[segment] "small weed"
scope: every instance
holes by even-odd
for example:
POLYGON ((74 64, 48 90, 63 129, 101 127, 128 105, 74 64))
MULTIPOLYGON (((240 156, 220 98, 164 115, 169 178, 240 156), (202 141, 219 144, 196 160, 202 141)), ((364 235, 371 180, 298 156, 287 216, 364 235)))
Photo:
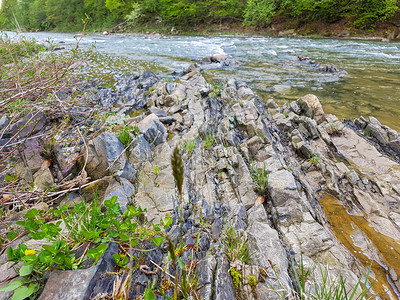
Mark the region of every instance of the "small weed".
POLYGON ((255 287, 257 285, 257 281, 254 276, 255 275, 251 275, 248 279, 248 283, 251 287, 255 287))
POLYGON ((207 149, 209 149, 215 145, 215 134, 211 132, 208 132, 204 140, 203 141, 206 148, 207 149))
POLYGON ((224 229, 223 234, 222 232, 223 238, 223 243, 224 249, 229 261, 232 262, 241 261, 239 262, 244 263, 254 254, 251 254, 248 245, 248 240, 244 236, 244 232, 237 232, 233 226, 227 225, 224 229))
POLYGON ((119 132, 117 136, 120 141, 121 141, 125 148, 129 147, 132 143, 135 135, 139 134, 140 131, 137 125, 131 126, 133 125, 127 125, 123 127, 122 128, 120 132, 119 132))
POLYGON ((255 191, 259 194, 263 196, 267 196, 268 192, 268 173, 264 165, 263 169, 257 168, 253 165, 251 169, 251 175, 252 179, 255 184, 255 191))
POLYGON ((325 126, 325 128, 328 134, 331 135, 338 135, 338 136, 342 135, 344 130, 344 126, 343 124, 339 122, 334 122, 336 123, 331 123, 325 126))
POLYGON ((312 154, 309 160, 310 163, 316 166, 316 164, 317 166, 320 160, 320 155, 318 154, 312 154))
POLYGON ((220 84, 214 84, 210 91, 210 94, 209 94, 211 98, 216 98, 220 96, 221 96, 222 89, 222 85, 220 84))
POLYGON ((361 281, 364 276, 360 277, 354 287, 349 290, 346 286, 346 281, 341 274, 333 278, 329 272, 328 267, 323 268, 320 264, 318 267, 320 274, 315 274, 317 268, 305 268, 304 265, 302 257, 298 266, 293 262, 291 263, 290 272, 294 280, 294 288, 285 289, 280 281, 275 268, 274 270, 280 289, 276 290, 274 287, 270 286, 276 295, 284 299, 307 300, 305 299, 318 300, 364 300, 371 287, 368 283, 370 268, 368 270, 363 285, 361 281), (361 294, 357 296, 358 289, 361 288, 361 294))
POLYGON ((363 131, 366 136, 371 137, 371 132, 369 130, 365 130, 363 131))
POLYGON ((189 153, 193 151, 195 145, 196 139, 195 137, 193 140, 187 141, 182 142, 181 145, 184 150, 189 153))
POLYGON ((159 174, 160 170, 158 166, 154 166, 153 169, 154 174, 157 176, 159 174))

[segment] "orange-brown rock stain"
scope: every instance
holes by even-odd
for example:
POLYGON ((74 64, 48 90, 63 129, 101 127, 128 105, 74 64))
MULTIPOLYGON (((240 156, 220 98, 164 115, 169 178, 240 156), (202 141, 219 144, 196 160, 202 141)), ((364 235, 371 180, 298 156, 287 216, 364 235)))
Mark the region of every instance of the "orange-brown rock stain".
POLYGON ((379 232, 373 228, 364 216, 357 216, 349 214, 347 210, 339 200, 325 193, 320 201, 336 236, 353 255, 366 267, 370 266, 376 277, 370 280, 372 282, 376 280, 372 287, 372 292, 383 299, 399 299, 398 294, 396 297, 396 292, 389 282, 388 277, 389 267, 393 268, 396 273, 400 275, 400 242, 379 232), (381 257, 380 263, 375 260, 371 260, 362 249, 356 246, 352 238, 355 233, 356 226, 363 231, 368 238, 379 252, 381 257))

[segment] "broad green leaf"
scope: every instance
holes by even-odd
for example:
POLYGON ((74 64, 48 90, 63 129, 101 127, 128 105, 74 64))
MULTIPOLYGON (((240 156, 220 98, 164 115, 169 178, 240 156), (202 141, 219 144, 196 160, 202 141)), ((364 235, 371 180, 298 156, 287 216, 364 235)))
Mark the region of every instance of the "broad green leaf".
POLYGON ((137 240, 132 240, 131 245, 133 246, 131 247, 136 247, 139 243, 139 241, 137 240))
POLYGON ((18 233, 15 229, 14 231, 10 231, 7 235, 8 239, 11 240, 15 239, 18 235, 18 233))
POLYGON ((30 264, 22 266, 20 270, 19 271, 19 275, 22 276, 26 276, 31 274, 33 269, 33 265, 30 264))
POLYGON ((34 284, 30 284, 29 287, 23 286, 20 287, 15 290, 13 295, 12 300, 22 300, 32 295, 35 289, 35 285, 34 284))
POLYGON ((35 218, 38 213, 38 210, 36 209, 32 209, 30 210, 25 214, 25 218, 29 218, 31 219, 35 218))
POLYGON ((161 243, 166 239, 163 237, 157 236, 159 237, 155 237, 152 239, 152 243, 156 246, 157 246, 157 247, 161 245, 161 243))
POLYGON ((38 256, 40 260, 42 263, 46 263, 46 264, 51 262, 52 260, 52 254, 50 252, 46 251, 42 251, 38 256))
POLYGON ((164 229, 167 229, 173 222, 173 218, 168 216, 167 217, 163 217, 161 220, 161 224, 163 225, 164 229))
POLYGON ((5 286, 1 288, 0 287, 0 292, 8 292, 13 291, 21 286, 22 286, 23 282, 22 280, 17 280, 13 281, 5 286))
POLYGON ((153 290, 146 288, 145 291, 144 300, 154 300, 156 299, 153 290))

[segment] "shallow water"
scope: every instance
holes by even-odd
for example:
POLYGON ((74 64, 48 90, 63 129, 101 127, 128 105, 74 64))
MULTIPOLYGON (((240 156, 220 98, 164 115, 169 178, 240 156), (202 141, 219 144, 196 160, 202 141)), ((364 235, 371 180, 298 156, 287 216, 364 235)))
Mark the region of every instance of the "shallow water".
MULTIPOLYGON (((205 76, 210 82, 233 77, 240 81, 244 81, 259 94, 262 99, 274 98, 282 103, 288 100, 294 100, 308 93, 316 94, 323 105, 325 112, 334 114, 341 118, 353 119, 362 115, 366 117, 373 115, 383 123, 400 131, 400 43, 361 41, 309 39, 213 37, 193 37, 171 36, 166 37, 151 35, 146 36, 117 34, 108 36, 89 34, 83 38, 81 44, 85 47, 95 44, 98 52, 119 57, 124 57, 144 65, 149 63, 154 71, 167 72, 180 71, 194 61, 216 53, 223 53, 237 62, 236 66, 227 68, 211 67, 204 70, 205 76), (323 65, 334 64, 340 69, 348 72, 347 76, 341 78, 336 75, 315 70, 307 63, 298 61, 296 56, 305 56, 323 65)), ((56 43, 62 42, 66 45, 76 43, 72 34, 50 33, 28 33, 24 34, 42 42, 50 38, 56 43)))
POLYGON ((388 276, 389 271, 389 267, 393 268, 397 274, 400 274, 400 246, 399 242, 381 233, 370 224, 365 216, 358 216, 350 214, 340 201, 326 193, 320 201, 336 236, 345 246, 366 268, 370 266, 372 271, 371 278, 371 282, 376 280, 372 287, 373 294, 387 300, 400 299, 400 295, 391 281, 388 276), (379 255, 372 257, 369 255, 375 251, 366 251, 364 243, 360 243, 360 229, 370 244, 370 249, 373 247, 378 251, 379 255))

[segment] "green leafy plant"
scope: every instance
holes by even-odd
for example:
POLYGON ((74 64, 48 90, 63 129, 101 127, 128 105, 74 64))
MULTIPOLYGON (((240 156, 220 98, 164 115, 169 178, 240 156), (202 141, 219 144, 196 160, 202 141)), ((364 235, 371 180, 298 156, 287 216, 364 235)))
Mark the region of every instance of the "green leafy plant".
POLYGON ((351 288, 346 287, 346 281, 341 274, 333 276, 329 273, 329 269, 320 265, 316 268, 305 268, 302 256, 298 265, 293 260, 290 266, 290 271, 293 278, 295 286, 290 289, 285 288, 280 281, 275 268, 273 268, 278 283, 280 287, 279 289, 275 289, 271 284, 271 288, 278 297, 300 300, 306 300, 310 299, 315 300, 361 300, 365 299, 372 286, 368 284, 370 270, 370 267, 365 275, 360 276, 356 284, 351 288), (320 274, 315 274, 317 268, 320 274), (365 280, 362 282, 362 277, 365 280))
POLYGON ((214 84, 212 88, 210 90, 210 94, 209 94, 211 98, 216 98, 221 96, 222 88, 222 84, 214 84))
POLYGON ((251 175, 252 179, 255 184, 255 191, 259 194, 263 196, 267 196, 268 192, 268 173, 265 167, 261 168, 256 168, 255 165, 252 165, 251 170, 251 175))
MULTIPOLYGON (((163 217, 161 225, 155 224, 150 226, 138 221, 144 210, 129 205, 121 217, 120 206, 115 196, 104 201, 104 206, 99 205, 96 197, 90 204, 83 202, 76 205, 71 209, 67 204, 47 213, 46 217, 61 218, 66 228, 64 233, 61 228, 61 221, 47 223, 42 211, 35 209, 29 210, 25 215, 25 219, 17 222, 32 239, 49 241, 53 243, 45 245, 39 250, 29 249, 25 244, 19 244, 18 248, 14 249, 10 247, 6 250, 10 261, 24 263, 18 274, 23 277, 21 285, 13 283, 3 287, 3 291, 12 289, 15 295, 24 292, 25 297, 18 299, 24 299, 28 293, 33 294, 41 289, 41 278, 44 271, 52 269, 72 270, 77 269, 82 261, 87 258, 92 258, 95 265, 105 252, 110 241, 120 244, 126 244, 133 248, 141 242, 149 242, 156 248, 160 247, 165 239, 165 235, 161 230, 161 226, 166 230, 173 222, 172 217, 163 217), (75 258, 72 248, 81 243, 88 243, 95 245, 79 258, 75 258)), ((128 257, 117 253, 114 258, 118 266, 122 268, 126 268, 128 257)))
POLYGON ((222 236, 223 240, 222 241, 224 250, 230 262, 234 262, 238 261, 244 264, 254 253, 250 254, 250 251, 248 245, 248 240, 244 236, 244 231, 237 232, 234 226, 226 225, 223 231, 222 236))
POLYGON ((325 126, 325 128, 328 134, 332 135, 336 135, 339 136, 343 134, 344 130, 344 126, 343 124, 339 122, 334 122, 336 123, 330 123, 325 126))
POLYGON ((131 126, 133 125, 127 125, 123 127, 122 128, 120 132, 119 132, 117 136, 124 146, 124 148, 127 148, 133 143, 135 135, 136 135, 139 133, 139 129, 137 125, 131 126))
POLYGON ((312 164, 316 166, 316 164, 317 166, 320 160, 320 155, 316 154, 313 153, 310 158, 309 161, 312 164))
POLYGON ((212 132, 208 132, 206 135, 204 140, 203 141, 206 148, 207 149, 208 149, 212 148, 215 144, 215 134, 212 132))
POLYGON ((181 145, 184 150, 189 153, 191 153, 193 150, 195 145, 196 139, 195 137, 193 140, 181 142, 181 145))

